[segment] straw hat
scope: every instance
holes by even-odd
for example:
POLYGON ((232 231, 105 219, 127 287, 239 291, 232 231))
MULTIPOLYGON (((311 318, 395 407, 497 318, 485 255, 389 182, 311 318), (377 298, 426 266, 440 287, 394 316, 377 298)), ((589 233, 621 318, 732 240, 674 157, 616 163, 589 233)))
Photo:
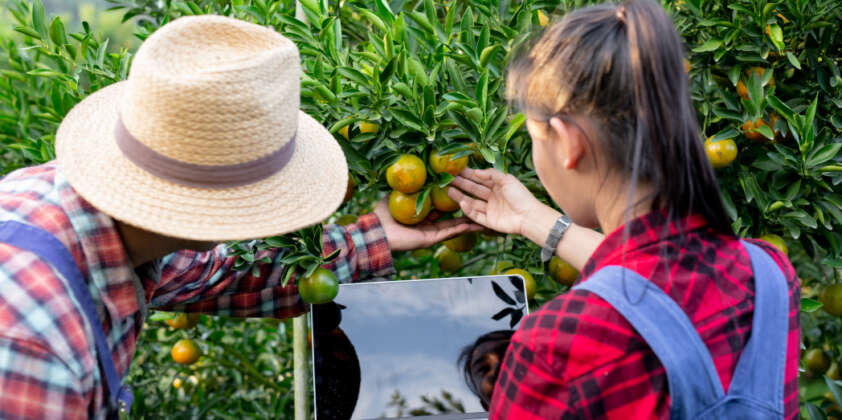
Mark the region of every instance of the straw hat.
POLYGON ((346 190, 348 171, 344 155, 332 135, 316 121, 299 110, 300 60, 296 46, 278 33, 257 25, 219 16, 199 16, 180 18, 160 28, 143 43, 135 55, 128 79, 97 91, 73 108, 60 125, 55 140, 59 168, 73 188, 92 205, 116 219, 141 228, 172 237, 209 241, 248 239, 283 234, 323 221, 340 205, 346 190))

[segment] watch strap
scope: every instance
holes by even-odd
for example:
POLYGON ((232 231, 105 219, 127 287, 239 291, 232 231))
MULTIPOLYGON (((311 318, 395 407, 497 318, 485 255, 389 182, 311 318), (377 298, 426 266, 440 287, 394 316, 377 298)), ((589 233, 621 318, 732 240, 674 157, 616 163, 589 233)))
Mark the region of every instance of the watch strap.
POLYGON ((561 215, 556 221, 551 230, 541 251, 541 261, 546 262, 551 259, 563 235, 569 227, 572 221, 565 215, 561 215))

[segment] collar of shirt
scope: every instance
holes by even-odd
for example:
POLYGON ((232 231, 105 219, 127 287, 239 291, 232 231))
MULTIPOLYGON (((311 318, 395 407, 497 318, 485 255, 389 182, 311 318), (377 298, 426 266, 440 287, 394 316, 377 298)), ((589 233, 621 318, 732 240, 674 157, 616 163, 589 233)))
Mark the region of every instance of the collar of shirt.
MULTIPOLYGON (((666 211, 654 211, 638 217, 619 227, 605 237, 586 263, 578 282, 584 281, 598 270, 609 265, 618 265, 633 269, 634 261, 628 260, 631 255, 644 251, 650 252, 649 248, 657 244, 668 243, 664 241, 673 236, 684 234, 695 230, 707 228, 707 223, 702 215, 692 215, 676 219, 668 223, 666 211)), ((663 253, 669 253, 670 249, 662 249, 663 253)), ((658 246, 656 251, 661 250, 661 246, 658 246)))
POLYGON ((80 268, 89 283, 89 287, 96 289, 104 306, 111 316, 112 322, 120 322, 131 315, 140 312, 142 319, 147 313, 147 304, 144 289, 139 277, 133 268, 112 218, 98 210, 80 196, 76 192, 68 183, 60 171, 56 171, 54 184, 59 198, 59 204, 66 214, 76 236, 75 240, 82 249, 81 259, 75 255, 80 268))

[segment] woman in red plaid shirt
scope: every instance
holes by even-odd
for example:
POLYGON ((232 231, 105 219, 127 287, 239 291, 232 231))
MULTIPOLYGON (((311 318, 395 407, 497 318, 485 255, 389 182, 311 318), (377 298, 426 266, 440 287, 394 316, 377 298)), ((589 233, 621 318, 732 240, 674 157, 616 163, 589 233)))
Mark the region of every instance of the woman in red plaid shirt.
POLYGON ((704 152, 683 66, 682 42, 665 10, 651 0, 631 0, 619 5, 608 4, 576 10, 549 27, 509 70, 508 92, 526 113, 537 175, 566 217, 535 199, 515 177, 492 170, 467 170, 453 182, 461 190, 450 193, 470 218, 495 230, 523 235, 545 248, 545 257, 555 254, 579 268, 582 274, 573 290, 560 295, 526 318, 514 336, 502 363, 490 407, 490 419, 552 418, 694 418, 703 412, 709 418, 796 418, 798 414, 799 283, 785 255, 764 241, 741 241, 733 232, 720 195, 716 177, 704 152), (600 228, 605 236, 588 228, 600 228))

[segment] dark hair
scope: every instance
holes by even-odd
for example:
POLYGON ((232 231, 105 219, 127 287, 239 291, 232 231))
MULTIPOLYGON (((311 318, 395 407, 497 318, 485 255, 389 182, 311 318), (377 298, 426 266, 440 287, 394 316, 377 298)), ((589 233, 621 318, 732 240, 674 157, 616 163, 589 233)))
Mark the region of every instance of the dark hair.
POLYGON ((470 391, 480 399, 484 408, 487 409, 491 400, 491 395, 485 395, 481 390, 481 384, 483 380, 483 374, 474 371, 473 366, 487 354, 495 354, 500 358, 500 363, 497 367, 498 371, 493 373, 493 378, 496 380, 500 365, 513 335, 514 330, 496 330, 478 337, 474 343, 463 348, 458 359, 457 363, 462 369, 464 379, 470 391))
MULTIPOLYGON (((595 133, 609 169, 615 168, 631 181, 629 200, 633 197, 638 183, 646 183, 652 187, 652 210, 665 210, 670 220, 696 213, 704 216, 712 228, 723 233, 733 233, 723 204, 715 174, 708 160, 700 137, 697 119, 689 94, 688 79, 683 66, 682 42, 672 22, 663 9, 652 0, 630 0, 620 5, 609 4, 587 7, 566 14, 562 20, 550 26, 509 68, 508 89, 510 99, 517 101, 530 118, 544 121, 556 116, 569 121, 570 116, 584 119, 595 133)), ((637 204, 629 202, 629 211, 637 204)))

